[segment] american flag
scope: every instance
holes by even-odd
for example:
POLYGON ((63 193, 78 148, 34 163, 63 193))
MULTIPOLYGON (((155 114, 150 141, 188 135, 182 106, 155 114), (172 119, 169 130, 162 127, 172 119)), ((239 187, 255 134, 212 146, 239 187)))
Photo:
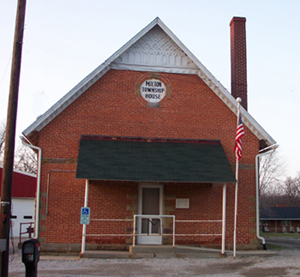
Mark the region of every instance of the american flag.
POLYGON ((238 121, 236 134, 235 141, 235 145, 234 150, 236 157, 237 160, 240 160, 242 156, 242 143, 241 139, 244 135, 244 128, 242 120, 241 114, 239 111, 239 116, 238 121))

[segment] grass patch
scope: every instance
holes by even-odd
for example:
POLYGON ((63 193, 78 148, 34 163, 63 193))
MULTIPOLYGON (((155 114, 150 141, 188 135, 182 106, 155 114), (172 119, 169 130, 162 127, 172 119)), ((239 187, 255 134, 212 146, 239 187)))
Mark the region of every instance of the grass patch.
POLYGON ((300 238, 300 234, 296 233, 261 233, 260 235, 263 237, 281 237, 296 238, 300 238))

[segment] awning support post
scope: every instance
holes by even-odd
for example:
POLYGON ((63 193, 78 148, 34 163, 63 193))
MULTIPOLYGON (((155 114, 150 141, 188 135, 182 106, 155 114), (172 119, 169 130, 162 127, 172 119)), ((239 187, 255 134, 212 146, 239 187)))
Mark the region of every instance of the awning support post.
MULTIPOLYGON (((86 224, 83 224, 82 237, 81 254, 81 255, 85 253, 86 236, 86 224)), ((84 207, 87 207, 88 205, 88 193, 89 181, 87 178, 85 186, 85 192, 84 207)))
POLYGON ((222 219, 222 247, 221 254, 224 255, 225 253, 225 241, 226 225, 226 184, 227 183, 223 184, 223 202, 222 219))

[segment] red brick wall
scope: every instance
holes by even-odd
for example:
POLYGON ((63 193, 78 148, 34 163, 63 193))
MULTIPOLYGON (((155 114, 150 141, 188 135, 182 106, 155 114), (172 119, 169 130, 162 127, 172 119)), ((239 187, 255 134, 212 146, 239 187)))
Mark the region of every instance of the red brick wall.
MULTIPOLYGON (((42 177, 41 190, 42 196, 40 237, 47 243, 81 243, 80 207, 84 204, 84 180, 76 180, 74 173, 51 172, 49 196, 49 214, 45 215, 48 172, 53 169, 66 170, 76 170, 76 161, 78 154, 79 141, 82 134, 118 136, 169 138, 196 139, 217 139, 221 141, 229 161, 234 167, 235 161, 233 149, 236 127, 236 117, 220 99, 211 91, 197 75, 161 74, 165 82, 171 85, 172 91, 171 97, 163 100, 159 108, 149 108, 143 99, 135 94, 135 84, 141 80, 147 78, 147 73, 131 71, 111 70, 39 132, 39 145, 43 151, 42 177)), ((260 141, 246 127, 243 139, 243 156, 240 163, 245 169, 240 169, 239 202, 238 231, 237 238, 239 244, 249 244, 255 237, 253 230, 255 226, 255 177, 254 164, 260 141)), ((117 218, 125 218, 134 214, 134 208, 128 211, 128 205, 137 206, 137 184, 119 182, 102 184, 98 182, 90 184, 89 203, 93 215, 117 218)), ((165 185, 165 195, 174 195, 178 197, 191 197, 191 210, 196 218, 216 218, 221 219, 222 197, 222 186, 209 186, 190 184, 182 185, 165 185)), ((227 202, 227 243, 232 243, 233 216, 234 206, 234 185, 230 183, 228 187, 227 202)), ((92 224, 88 227, 88 231, 112 232, 92 224)), ((114 239, 113 243, 124 243, 126 238, 114 239)), ((181 217, 186 211, 175 210, 175 215, 181 217)), ((117 227, 124 230, 130 226, 126 225, 117 227)), ((97 242, 95 238, 89 241, 97 242)), ((106 238, 102 243, 108 243, 106 238)))

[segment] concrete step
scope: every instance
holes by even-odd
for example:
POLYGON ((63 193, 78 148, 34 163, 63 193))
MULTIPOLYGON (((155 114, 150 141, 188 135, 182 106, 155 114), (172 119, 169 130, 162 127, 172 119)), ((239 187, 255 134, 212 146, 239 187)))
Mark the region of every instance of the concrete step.
POLYGON ((137 245, 135 246, 129 246, 129 252, 132 253, 202 253, 220 253, 221 251, 222 250, 207 248, 199 247, 179 246, 175 246, 175 247, 168 245, 161 245, 157 246, 149 245, 137 245))
POLYGON ((174 254, 175 252, 175 247, 163 245, 158 246, 148 245, 137 245, 135 246, 129 246, 129 252, 132 253, 170 253, 174 254))
POLYGON ((155 252, 151 253, 130 253, 126 251, 106 251, 101 250, 97 251, 87 251, 82 255, 81 253, 80 258, 101 259, 133 259, 154 258, 215 258, 220 257, 220 253, 207 253, 203 252, 195 253, 174 253, 176 252, 170 253, 155 252))
POLYGON ((81 258, 86 258, 103 259, 123 258, 125 259, 132 258, 132 254, 127 251, 114 251, 96 250, 87 250, 89 251, 85 251, 85 253, 80 255, 81 258))

